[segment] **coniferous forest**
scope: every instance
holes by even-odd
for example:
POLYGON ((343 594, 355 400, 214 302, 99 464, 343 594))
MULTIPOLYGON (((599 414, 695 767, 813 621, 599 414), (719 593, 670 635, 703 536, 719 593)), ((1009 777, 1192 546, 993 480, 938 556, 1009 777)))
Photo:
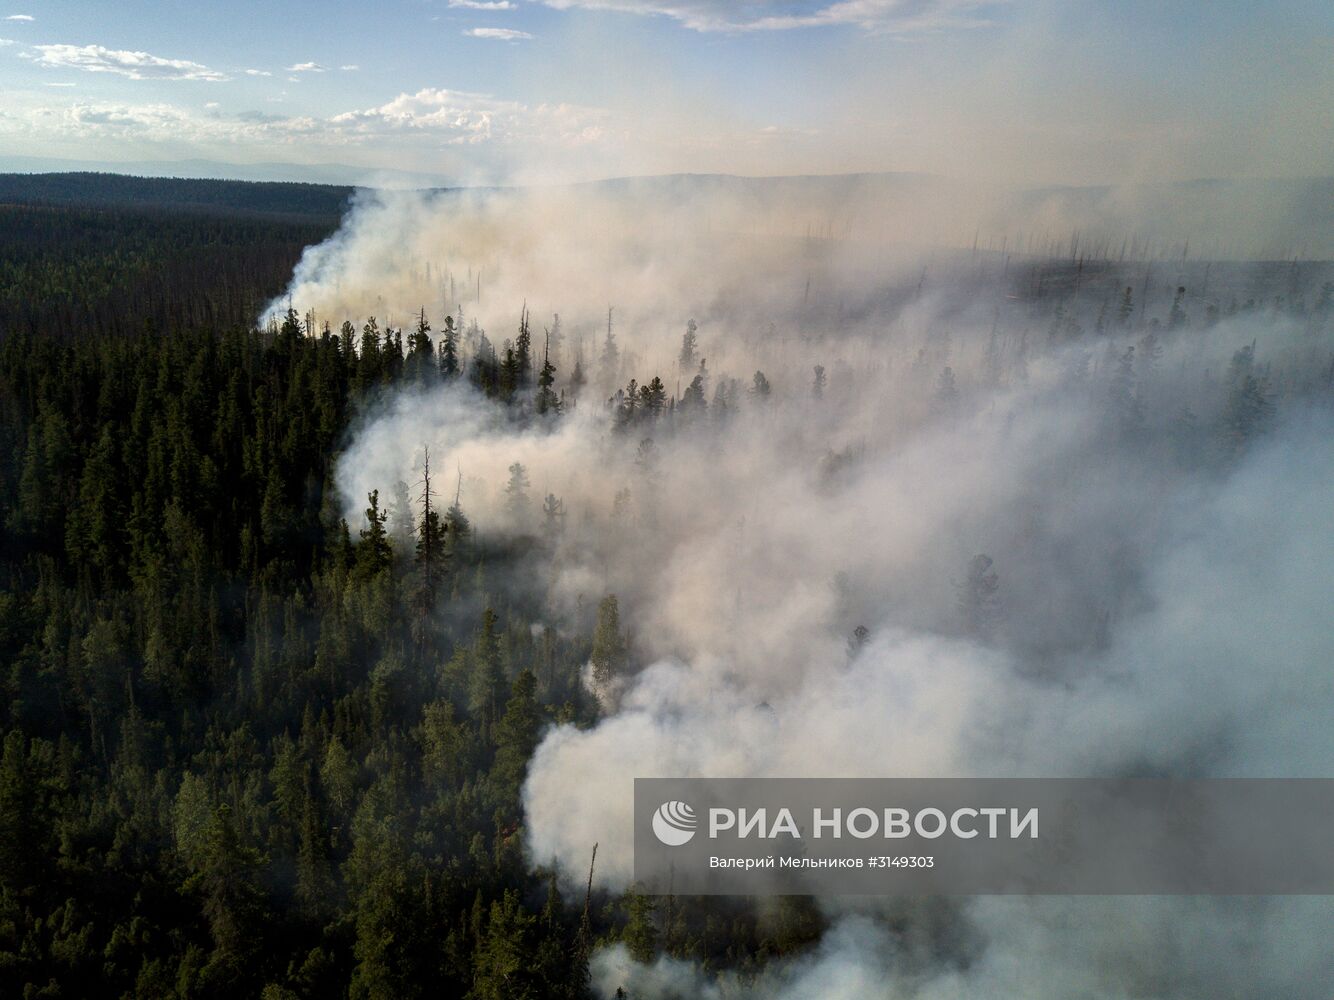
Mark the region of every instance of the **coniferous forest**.
MULTIPOLYGON (((619 758, 693 769, 764 727, 820 718, 819 698, 787 716, 783 693, 806 682, 871 692, 913 642, 933 643, 921 675, 968 690, 1072 691, 1111 676, 1120 641, 1164 601, 1156 551, 1187 522, 1228 534, 1239 504, 1227 490, 1276 481, 1273 441, 1318 440, 1334 396, 1330 268, 1321 262, 1135 261, 1065 249, 940 255, 854 293, 811 265, 782 288, 793 309, 760 319, 722 299, 648 318, 605 310, 534 318, 521 287, 406 254, 417 302, 388 287, 377 317, 341 309, 347 274, 323 302, 292 276, 305 251, 337 230, 345 192, 163 192, 153 205, 81 181, 69 198, 31 183, 0 208, 0 733, 0 995, 20 997, 484 998, 695 995, 709 976, 777 995, 770 971, 823 960, 830 932, 849 918, 813 900, 646 897, 627 879, 615 829, 554 831, 546 790, 559 774, 567 804, 605 799, 619 758), (843 520, 849 511, 913 539, 890 551, 843 520), (672 662, 726 660, 702 694, 672 662), (664 737, 642 752, 613 724, 630 716, 664 737), (559 753, 583 739, 602 770, 573 771, 559 753), (535 778, 535 752, 552 733, 563 734, 535 778), (1054 516, 1068 503, 1088 519, 1054 516)), ((906 900, 868 918, 919 978, 979 967, 989 926, 956 900, 906 900)), ((1154 715, 1117 766, 1198 771, 1226 757, 1204 723, 1194 744, 1159 745, 1168 723, 1154 715)), ((864 730, 840 714, 878 701, 849 695, 825 724, 827 767, 841 773, 839 731, 935 739, 885 707, 909 702, 900 689, 864 730)), ((1187 557, 1172 571, 1198 585, 1211 565, 1187 557)), ((1220 573, 1243 591, 1247 548, 1220 573)), ((1214 580, 1214 607, 1238 599, 1214 580)))
MULTIPOLYGON (((0 206, 4 277, 0 284, 0 503, 3 507, 0 632, 4 690, 0 825, 0 993, 22 997, 586 996, 590 948, 610 934, 649 954, 657 940, 643 899, 560 895, 552 873, 525 862, 519 785, 545 722, 592 720, 597 708, 577 676, 590 657, 618 648, 614 597, 605 602, 599 631, 572 637, 530 631, 536 597, 489 583, 517 561, 511 544, 476 540, 445 472, 408 496, 370 495, 364 521, 345 522, 331 490, 332 464, 356 415, 399 385, 447 380, 463 361, 402 330, 308 331, 294 312, 278 325, 255 328, 258 307, 281 290, 303 245, 328 235, 327 217, 185 208, 109 205, 29 203, 0 206), (441 600, 469 611, 442 622, 434 612, 441 600)), ((711 913, 675 931, 694 953, 732 963, 811 939, 819 923, 810 908, 795 902, 769 927, 742 911, 711 913)), ((513 349, 502 364, 482 355, 468 370, 493 395, 518 391, 513 349)))

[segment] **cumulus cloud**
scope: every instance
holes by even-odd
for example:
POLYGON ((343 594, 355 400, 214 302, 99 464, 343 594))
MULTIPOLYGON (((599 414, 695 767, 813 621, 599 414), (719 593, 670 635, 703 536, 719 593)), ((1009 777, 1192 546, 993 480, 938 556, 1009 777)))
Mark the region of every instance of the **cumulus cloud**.
POLYGON ((516 9, 516 5, 508 0, 449 0, 448 7, 491 12, 508 11, 516 9))
MULTIPOLYGON (((414 94, 403 94, 380 106, 323 117, 303 115, 267 116, 260 122, 245 112, 230 114, 166 102, 84 102, 63 106, 28 95, 16 100, 0 123, 0 135, 43 141, 81 139, 113 144, 149 143, 171 145, 173 153, 183 143, 195 143, 211 151, 239 144, 287 156, 298 143, 303 156, 345 155, 352 148, 372 159, 392 139, 399 167, 404 154, 421 156, 420 164, 436 172, 447 166, 461 175, 488 184, 509 176, 515 159, 529 143, 541 143, 547 151, 547 162, 558 162, 562 156, 582 158, 588 150, 610 149, 618 137, 606 111, 568 104, 526 104, 474 93, 427 89, 414 94), (442 161, 441 151, 452 151, 449 161, 442 161)), ((281 101, 281 95, 270 95, 266 100, 281 101)))
POLYGON ((466 29, 463 33, 467 36, 476 38, 509 41, 531 39, 535 37, 530 33, 514 29, 487 27, 466 29))
POLYGON ((285 68, 289 72, 307 72, 322 73, 327 71, 327 68, 317 62, 310 61, 295 64, 285 68))
POLYGON ((430 136, 447 144, 472 145, 496 141, 503 142, 540 138, 567 144, 591 142, 602 137, 606 111, 567 104, 545 104, 531 105, 478 93, 434 88, 425 88, 413 94, 401 94, 391 101, 377 107, 337 115, 330 122, 338 128, 354 134, 415 133, 430 136))
POLYGON ((318 132, 318 123, 315 119, 296 117, 256 119, 245 113, 230 115, 213 108, 195 110, 163 102, 128 104, 123 103, 79 101, 63 107, 51 107, 39 104, 5 120, 5 131, 20 135, 36 135, 50 139, 89 138, 105 143, 196 143, 203 147, 216 146, 220 148, 242 143, 285 145, 301 140, 308 141, 318 132))
POLYGON ((213 82, 228 80, 227 76, 194 61, 162 58, 142 51, 115 50, 96 45, 43 44, 32 47, 38 54, 35 60, 37 64, 48 67, 110 73, 137 80, 199 80, 213 82))
POLYGON ((268 77, 272 76, 271 71, 249 68, 244 70, 245 75, 257 77, 268 77))
POLYGON ((32 22, 36 19, 33 16, 21 14, 12 15, 6 16, 3 20, 11 22, 32 22))

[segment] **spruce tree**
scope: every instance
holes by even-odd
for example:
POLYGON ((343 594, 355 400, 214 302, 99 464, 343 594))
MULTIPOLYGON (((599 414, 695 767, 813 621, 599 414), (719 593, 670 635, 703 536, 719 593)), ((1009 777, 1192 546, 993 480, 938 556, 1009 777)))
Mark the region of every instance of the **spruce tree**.
POLYGON ((556 370, 550 359, 550 333, 548 332, 544 346, 544 353, 543 362, 538 379, 538 391, 535 403, 535 410, 539 415, 558 414, 563 404, 553 388, 556 370))
POLYGON ((570 377, 569 384, 570 395, 573 402, 576 403, 581 392, 586 383, 586 380, 581 361, 576 361, 570 377))
POLYGON ((756 371, 754 374, 750 391, 752 398, 759 402, 763 402, 767 400, 771 393, 771 386, 766 376, 760 371, 756 371))
POLYGON ((513 346, 507 343, 504 350, 504 358, 501 362, 497 389, 499 397, 507 402, 512 400, 522 383, 522 366, 517 353, 513 346))
POLYGON ((498 717, 504 681, 501 660, 497 615, 493 609, 487 608, 484 612, 481 628, 477 634, 472 651, 473 668, 468 689, 469 711, 486 725, 493 724, 498 717))
POLYGON ((690 319, 687 324, 687 328, 683 338, 678 360, 679 370, 683 373, 690 372, 695 368, 697 347, 697 326, 694 320, 690 319))
POLYGON ((510 789, 516 796, 522 783, 529 759, 536 748, 541 727, 541 715, 536 700, 536 678, 531 670, 525 669, 519 673, 512 686, 505 710, 494 730, 496 749, 493 772, 505 788, 510 789))
POLYGON ((439 354, 439 364, 441 375, 447 379, 453 379, 457 377, 460 371, 458 356, 458 336, 452 316, 446 316, 439 354))
POLYGON ((506 499, 505 504, 506 510, 510 517, 517 523, 521 523, 526 519, 529 509, 529 502, 528 490, 530 485, 526 469, 521 463, 515 462, 509 466, 510 477, 505 490, 506 499))
POLYGON ((436 369, 433 346, 430 336, 431 327, 425 316, 424 307, 421 307, 416 327, 409 338, 407 359, 405 369, 409 378, 420 381, 425 379, 436 369))
POLYGON ((682 411, 687 414, 695 414, 702 413, 707 405, 704 395, 704 378, 703 374, 696 374, 682 396, 681 405, 682 411))
POLYGON ((385 527, 389 513, 378 506, 378 490, 374 490, 368 496, 369 505, 366 509, 367 526, 360 531, 361 541, 357 549, 356 563, 358 575, 363 579, 369 579, 392 564, 392 552, 385 527))
POLYGON ((515 389, 525 389, 531 384, 532 356, 528 312, 525 304, 522 310, 519 331, 514 345, 515 357, 515 389))
POLYGON ((560 534, 564 523, 565 513, 563 501, 552 493, 548 493, 543 502, 542 508, 547 538, 553 538, 560 534))
POLYGON ((456 556, 464 547, 471 532, 471 525, 461 506, 461 494, 462 476, 460 471, 457 484, 455 497, 445 516, 445 526, 447 550, 450 557, 456 556))
POLYGON ((622 938, 632 959, 644 965, 652 963, 657 953, 658 934, 653 917, 655 906, 650 897, 632 887, 627 893, 626 905, 627 919, 622 938))
POLYGON ((660 377, 655 375, 651 381, 640 388, 640 410, 645 418, 651 421, 656 420, 664 413, 667 402, 667 395, 666 388, 660 377))

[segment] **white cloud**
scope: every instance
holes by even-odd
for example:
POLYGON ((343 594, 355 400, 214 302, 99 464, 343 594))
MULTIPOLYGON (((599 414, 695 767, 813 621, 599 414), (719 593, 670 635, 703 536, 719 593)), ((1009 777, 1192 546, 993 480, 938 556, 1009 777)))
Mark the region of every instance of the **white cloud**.
POLYGON ((373 108, 336 115, 331 121, 338 127, 356 132, 412 131, 424 130, 439 133, 452 142, 472 143, 491 138, 497 125, 513 116, 521 106, 513 102, 499 101, 486 95, 443 89, 426 88, 412 95, 401 94, 391 101, 373 108))
POLYGON ((32 22, 36 19, 33 16, 24 14, 7 15, 3 20, 11 22, 32 22))
POLYGON ((468 145, 537 139, 563 146, 578 146, 605 138, 607 112, 598 109, 565 104, 543 104, 531 106, 482 94, 442 89, 427 88, 410 95, 406 93, 379 107, 345 113, 330 119, 331 125, 351 135, 418 134, 438 139, 449 145, 468 145))
POLYGON ((42 132, 104 141, 117 139, 138 142, 209 144, 261 143, 278 144, 305 141, 319 134, 323 124, 320 120, 306 117, 273 116, 258 112, 225 115, 214 111, 203 113, 164 103, 133 105, 98 102, 74 104, 61 109, 39 108, 29 115, 29 120, 40 124, 42 132))
POLYGON ((467 30, 463 32, 466 36, 482 39, 509 41, 531 39, 535 37, 529 33, 519 30, 502 28, 482 27, 467 30))
MULTIPOLYGON (((512 151, 537 143, 549 150, 575 152, 620 136, 607 125, 608 113, 598 109, 564 104, 529 105, 474 93, 430 89, 402 95, 381 106, 325 117, 297 116, 255 111, 229 112, 216 107, 188 107, 164 102, 136 104, 95 101, 33 101, 0 118, 0 144, 7 136, 35 140, 78 140, 108 147, 117 142, 193 146, 203 150, 244 146, 276 153, 286 147, 333 149, 364 148, 378 150, 391 143, 401 153, 416 149, 438 160, 441 149, 456 149, 461 160, 490 170, 512 151)), ((280 95, 266 98, 279 103, 280 95)))
POLYGON ((245 75, 257 77, 271 77, 272 73, 268 71, 256 69, 246 69, 244 71, 245 75))
POLYGON ((286 68, 288 72, 314 72, 319 73, 326 72, 327 68, 322 65, 312 61, 295 64, 286 68))
POLYGON ((107 72, 138 80, 200 80, 214 82, 229 79, 224 75, 196 62, 158 57, 142 51, 114 50, 98 45, 79 46, 64 44, 35 45, 37 63, 48 67, 77 69, 90 72, 107 72))
POLYGON ((449 0, 448 6, 452 8, 459 8, 492 12, 514 10, 517 6, 509 0, 449 0))
POLYGON ((357 71, 361 68, 356 64, 348 64, 340 66, 340 70, 345 71, 357 71))
POLYGON ((739 32, 784 30, 807 27, 848 25, 875 32, 901 33, 981 26, 990 23, 984 11, 1002 5, 1008 0, 837 0, 831 3, 800 3, 789 0, 764 0, 743 4, 722 0, 542 0, 546 5, 561 10, 579 8, 668 17, 693 30, 703 32, 739 32))

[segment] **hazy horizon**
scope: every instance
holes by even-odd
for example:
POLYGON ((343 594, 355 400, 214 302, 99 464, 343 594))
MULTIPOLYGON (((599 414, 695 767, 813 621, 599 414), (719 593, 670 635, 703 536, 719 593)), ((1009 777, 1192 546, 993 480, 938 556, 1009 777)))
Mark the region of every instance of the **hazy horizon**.
MULTIPOLYGON (((456 184, 449 177, 383 168, 367 168, 339 162, 287 163, 276 161, 234 162, 193 157, 176 160, 101 160, 0 154, 0 174, 105 173, 128 177, 189 180, 194 179, 268 183, 299 183, 354 187, 400 187, 412 183, 424 188, 470 189, 510 185, 456 184)), ((683 170, 652 173, 594 175, 587 178, 548 182, 555 186, 593 185, 610 182, 690 178, 727 178, 743 180, 794 180, 875 177, 918 178, 960 182, 965 179, 956 175, 910 170, 836 170, 802 173, 759 173, 683 170)), ((1334 179, 1334 166, 1330 173, 1257 175, 1230 177, 1202 175, 1167 180, 1139 182, 1133 186, 1175 186, 1208 183, 1310 182, 1334 179)), ((1066 189, 1095 190, 1124 186, 1117 183, 1044 183, 996 182, 996 188, 1017 191, 1066 189)), ((530 184, 518 183, 514 187, 546 186, 541 182, 530 184)))
POLYGON ((1295 1, 1243 12, 1201 3, 1174 5, 943 0, 769 0, 736 4, 712 0, 546 0, 542 2, 448 0, 317 11, 300 0, 282 0, 261 12, 220 5, 160 19, 146 3, 120 4, 115 15, 46 4, 0 16, 0 135, 13 156, 120 161, 208 160, 323 170, 322 165, 435 176, 466 186, 692 172, 768 176, 880 172, 930 173, 976 182, 1037 186, 1160 182, 1198 178, 1324 176, 1334 172, 1330 119, 1306 95, 1331 90, 1327 43, 1334 21, 1325 5, 1295 1), (297 47, 287 38, 294 23, 303 28, 297 47))

